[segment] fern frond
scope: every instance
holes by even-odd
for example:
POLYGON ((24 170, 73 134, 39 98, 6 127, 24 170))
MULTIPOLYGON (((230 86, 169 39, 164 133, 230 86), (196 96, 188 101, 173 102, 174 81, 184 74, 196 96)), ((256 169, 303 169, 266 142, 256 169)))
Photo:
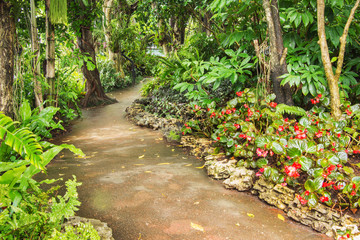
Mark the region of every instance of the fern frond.
POLYGON ((25 159, 23 160, 29 160, 31 164, 40 169, 44 169, 42 153, 43 153, 42 148, 38 141, 36 139, 36 135, 34 134, 26 128, 13 129, 11 128, 15 123, 11 118, 7 116, 0 112, 0 139, 4 141, 5 144, 15 151, 25 159))
POLYGON ((284 104, 278 104, 276 108, 276 113, 284 114, 285 113, 292 115, 302 116, 306 116, 307 114, 305 110, 300 107, 295 106, 291 106, 284 104))

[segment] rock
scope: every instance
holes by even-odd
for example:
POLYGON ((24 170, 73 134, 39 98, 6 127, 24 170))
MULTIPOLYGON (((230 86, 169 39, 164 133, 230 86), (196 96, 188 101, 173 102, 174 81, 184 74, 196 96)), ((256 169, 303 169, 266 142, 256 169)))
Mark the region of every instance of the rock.
POLYGON ((207 171, 208 175, 215 179, 224 179, 229 178, 231 173, 235 170, 236 162, 238 161, 234 160, 229 161, 225 160, 222 160, 224 161, 207 161, 205 164, 206 169, 207 167, 207 171))
POLYGON ((237 167, 231 174, 229 178, 224 181, 225 187, 230 189, 234 188, 238 190, 239 191, 245 191, 250 190, 253 186, 255 178, 255 172, 251 170, 249 170, 244 167, 237 167))
POLYGON ((88 223, 88 222, 92 224, 99 235, 101 240, 114 240, 114 238, 112 236, 112 229, 109 227, 108 227, 107 223, 102 222, 99 220, 95 219, 85 218, 77 216, 72 217, 68 218, 67 222, 64 223, 64 226, 68 225, 75 226, 79 225, 80 222, 84 223, 88 223))
POLYGON ((255 182, 253 189, 257 190, 259 195, 259 198, 263 200, 271 205, 275 206, 282 210, 286 211, 287 209, 288 204, 293 201, 294 197, 294 191, 286 187, 279 184, 275 184, 265 181, 267 180, 263 177, 262 178, 261 176, 259 180, 255 182))

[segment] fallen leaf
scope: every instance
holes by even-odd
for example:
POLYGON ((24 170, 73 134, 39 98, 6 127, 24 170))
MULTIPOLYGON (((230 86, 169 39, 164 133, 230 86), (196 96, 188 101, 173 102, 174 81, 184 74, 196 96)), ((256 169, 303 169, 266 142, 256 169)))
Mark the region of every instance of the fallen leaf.
POLYGON ((69 142, 71 140, 64 140, 61 142, 69 142))
POLYGON ((196 168, 201 169, 205 167, 205 163, 204 165, 200 167, 196 167, 196 168))
POLYGON ((156 164, 159 165, 168 165, 172 163, 158 163, 160 164, 156 164))
POLYGON ((62 176, 66 174, 60 174, 60 173, 57 175, 62 176))
POLYGON ((142 155, 137 158, 141 159, 144 158, 145 155, 142 155))
POLYGON ((136 166, 142 166, 146 164, 144 164, 133 164, 136 166))
POLYGON ((175 149, 171 149, 171 151, 175 151, 175 149))
POLYGON ((256 217, 253 215, 255 214, 248 213, 247 212, 247 216, 251 217, 252 218, 256 217))
POLYGON ((82 166, 79 164, 77 164, 77 166, 82 166))
POLYGON ((283 217, 281 214, 278 214, 278 218, 283 221, 285 221, 284 215, 283 217))
POLYGON ((186 164, 188 165, 184 165, 186 166, 189 167, 187 166, 192 166, 192 164, 186 164))
POLYGON ((64 156, 65 155, 61 155, 60 158, 63 158, 64 156))
POLYGON ((126 167, 124 166, 120 167, 124 169, 126 167))
POLYGON ((166 195, 162 193, 162 196, 166 198, 168 197, 166 195))
POLYGON ((152 171, 145 171, 145 173, 152 173, 152 171))
POLYGON ((192 222, 191 223, 191 227, 196 230, 204 232, 204 228, 200 225, 196 224, 192 222))
POLYGON ((92 152, 92 154, 97 154, 99 152, 92 152))
POLYGON ((197 205, 201 202, 194 202, 194 205, 197 205))
POLYGON ((235 224, 236 226, 240 226, 240 224, 238 223, 235 224))
POLYGON ((186 157, 182 157, 182 159, 188 159, 186 157))
POLYGON ((140 141, 144 141, 146 139, 140 139, 140 141))

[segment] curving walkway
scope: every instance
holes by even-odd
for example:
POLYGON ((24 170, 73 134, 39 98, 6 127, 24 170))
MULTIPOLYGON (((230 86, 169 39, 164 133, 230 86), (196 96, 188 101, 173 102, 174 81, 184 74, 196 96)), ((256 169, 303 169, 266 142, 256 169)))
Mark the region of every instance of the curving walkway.
POLYGON ((74 174, 83 184, 79 189, 79 198, 82 203, 78 215, 86 217, 96 218, 108 223, 113 230, 114 238, 118 240, 168 240, 191 240, 204 239, 209 240, 246 239, 284 240, 297 239, 328 239, 328 238, 292 221, 286 217, 284 221, 278 218, 278 214, 286 215, 280 211, 267 205, 251 195, 231 190, 226 190, 221 183, 208 178, 203 168, 198 168, 204 163, 194 157, 184 154, 182 149, 166 144, 159 132, 134 126, 124 118, 126 107, 139 96, 138 92, 141 86, 139 85, 133 88, 111 94, 118 99, 119 103, 83 111, 83 119, 75 123, 71 133, 55 140, 56 143, 72 143, 81 148, 87 155, 87 159, 75 158, 69 153, 65 153, 57 157, 48 167, 48 177, 69 179, 74 174))

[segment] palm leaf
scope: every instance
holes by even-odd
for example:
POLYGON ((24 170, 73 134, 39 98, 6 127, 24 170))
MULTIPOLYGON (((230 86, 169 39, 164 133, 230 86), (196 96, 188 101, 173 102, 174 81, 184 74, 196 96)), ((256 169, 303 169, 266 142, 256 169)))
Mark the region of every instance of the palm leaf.
POLYGON ((278 104, 276 108, 276 112, 282 114, 286 113, 292 115, 302 116, 306 116, 307 114, 305 110, 300 107, 295 106, 291 106, 284 104, 278 104))
POLYGON ((42 153, 43 153, 42 148, 38 141, 36 139, 36 135, 34 134, 26 128, 20 128, 13 130, 12 127, 16 122, 15 122, 9 117, 0 112, 0 139, 4 141, 5 144, 15 151, 26 160, 30 161, 31 164, 40 169, 44 169, 42 153))

